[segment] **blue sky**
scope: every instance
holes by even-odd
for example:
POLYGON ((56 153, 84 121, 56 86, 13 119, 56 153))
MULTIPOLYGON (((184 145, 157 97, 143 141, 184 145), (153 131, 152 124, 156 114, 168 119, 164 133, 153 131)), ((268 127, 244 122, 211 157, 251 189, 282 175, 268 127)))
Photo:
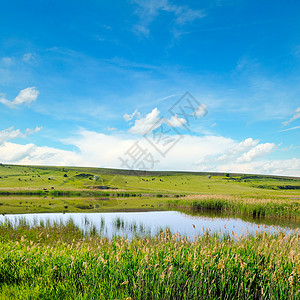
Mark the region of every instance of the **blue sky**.
POLYGON ((144 157, 143 163, 131 162, 130 167, 149 169, 215 171, 290 175, 300 176, 300 102, 299 98, 300 86, 300 3, 296 1, 244 1, 240 0, 186 1, 157 0, 107 1, 12 1, 1 4, 0 36, 0 161, 4 163, 95 166, 123 168, 122 163, 136 142, 152 159, 152 164, 144 157), (189 121, 178 114, 171 115, 170 108, 188 91, 206 111, 189 121), (169 128, 169 133, 177 142, 163 155, 143 135, 156 133, 161 118, 165 118, 163 124, 169 128))

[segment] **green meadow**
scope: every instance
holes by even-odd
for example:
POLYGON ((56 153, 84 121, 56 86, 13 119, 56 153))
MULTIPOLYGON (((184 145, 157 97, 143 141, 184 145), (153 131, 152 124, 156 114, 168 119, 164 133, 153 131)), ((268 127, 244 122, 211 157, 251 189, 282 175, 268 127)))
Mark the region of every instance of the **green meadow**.
POLYGON ((29 166, 5 165, 0 164, 0 213, 68 212, 90 211, 88 212, 105 211, 163 210, 172 208, 183 208, 195 210, 207 209, 233 213, 240 213, 258 216, 291 216, 298 217, 300 213, 300 178, 237 174, 174 172, 150 172, 93 168, 29 166))

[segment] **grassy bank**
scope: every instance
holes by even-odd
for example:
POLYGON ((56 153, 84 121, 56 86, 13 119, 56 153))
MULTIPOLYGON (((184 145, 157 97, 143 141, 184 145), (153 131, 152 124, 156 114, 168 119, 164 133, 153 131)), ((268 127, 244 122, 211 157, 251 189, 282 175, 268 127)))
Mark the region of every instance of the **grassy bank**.
POLYGON ((67 224, 38 224, 32 229, 24 221, 14 226, 10 223, 0 225, 0 295, 5 299, 234 299, 299 299, 300 283, 300 250, 298 234, 286 235, 279 233, 275 235, 262 234, 245 237, 235 241, 227 237, 209 236, 200 237, 192 243, 166 231, 154 238, 136 238, 130 241, 118 237, 112 241, 100 237, 93 230, 85 234, 71 222, 67 224))
POLYGON ((195 211, 208 210, 212 210, 227 213, 232 213, 243 214, 255 217, 262 217, 266 216, 275 217, 287 217, 300 218, 300 198, 294 197, 256 196, 250 197, 222 195, 190 195, 183 198, 168 200, 167 202, 170 207, 191 209, 195 211))

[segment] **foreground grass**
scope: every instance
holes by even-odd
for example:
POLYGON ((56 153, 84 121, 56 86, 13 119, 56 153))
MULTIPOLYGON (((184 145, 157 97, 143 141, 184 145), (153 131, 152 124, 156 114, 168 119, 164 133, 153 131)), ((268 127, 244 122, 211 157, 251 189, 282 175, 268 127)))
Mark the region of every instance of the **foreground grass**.
POLYGON ((0 225, 0 294, 2 298, 13 299, 300 299, 300 239, 298 233, 285 235, 280 232, 276 235, 262 234, 246 237, 236 240, 216 235, 199 237, 193 242, 172 234, 167 230, 154 238, 135 238, 131 241, 121 238, 110 240, 101 237, 93 230, 84 234, 72 221, 66 224, 36 224, 32 229, 23 221, 14 226, 10 223, 0 225))
POLYGON ((190 195, 179 199, 168 200, 168 204, 170 207, 183 208, 188 208, 196 211, 207 210, 213 210, 228 213, 243 214, 255 217, 262 217, 266 216, 275 217, 292 217, 300 220, 300 198, 286 197, 259 196, 254 197, 221 195, 190 195))

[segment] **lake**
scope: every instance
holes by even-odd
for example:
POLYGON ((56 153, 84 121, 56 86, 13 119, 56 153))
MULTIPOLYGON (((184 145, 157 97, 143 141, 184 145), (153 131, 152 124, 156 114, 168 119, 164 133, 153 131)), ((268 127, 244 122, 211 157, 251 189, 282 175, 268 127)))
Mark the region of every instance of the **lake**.
POLYGON ((263 231, 271 233, 278 231, 288 232, 296 228, 282 226, 266 225, 262 222, 254 223, 234 217, 209 217, 201 215, 192 216, 182 212, 174 211, 151 211, 147 212, 120 212, 98 213, 51 213, 29 214, 10 215, 0 216, 0 222, 5 222, 6 219, 17 223, 20 218, 25 220, 32 225, 42 222, 45 224, 56 222, 61 222, 65 223, 72 219, 74 223, 84 231, 93 229, 99 232, 104 236, 109 238, 120 235, 126 237, 131 238, 136 234, 142 236, 149 235, 153 236, 161 230, 169 228, 172 233, 178 233, 193 240, 196 235, 203 235, 205 231, 211 234, 218 234, 237 237, 263 231))

